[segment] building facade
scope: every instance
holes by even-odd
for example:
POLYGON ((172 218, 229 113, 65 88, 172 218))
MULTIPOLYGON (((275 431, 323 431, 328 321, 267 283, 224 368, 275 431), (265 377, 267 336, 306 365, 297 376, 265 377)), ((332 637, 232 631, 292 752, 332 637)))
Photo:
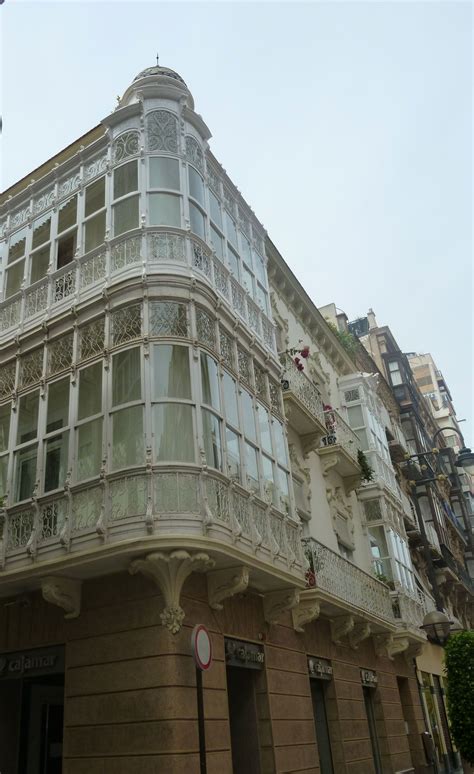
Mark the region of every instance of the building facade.
POLYGON ((115 111, 89 132, 6 191, 1 200, 2 298, 0 305, 0 769, 3 774, 200 772, 202 766, 191 631, 203 623, 212 635, 213 667, 202 676, 207 772, 359 774, 430 771, 421 738, 425 723, 413 661, 427 642, 419 626, 433 602, 429 589, 417 580, 407 543, 413 511, 397 480, 385 433, 389 423, 395 439, 402 432, 380 398, 378 381, 355 365, 266 235, 263 227, 209 149, 210 134, 181 75, 157 65, 140 73, 125 92, 115 111))

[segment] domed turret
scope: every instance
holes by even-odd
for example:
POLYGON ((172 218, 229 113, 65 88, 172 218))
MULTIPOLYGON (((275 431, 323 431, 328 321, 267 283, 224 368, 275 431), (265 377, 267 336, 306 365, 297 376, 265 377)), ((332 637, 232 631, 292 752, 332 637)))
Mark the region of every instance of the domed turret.
POLYGON ((154 87, 158 87, 165 96, 176 97, 186 96, 187 106, 194 111, 194 101, 185 81, 177 72, 169 68, 159 65, 157 56, 157 65, 146 68, 137 74, 119 102, 120 107, 130 104, 137 100, 137 92, 152 91, 154 87))

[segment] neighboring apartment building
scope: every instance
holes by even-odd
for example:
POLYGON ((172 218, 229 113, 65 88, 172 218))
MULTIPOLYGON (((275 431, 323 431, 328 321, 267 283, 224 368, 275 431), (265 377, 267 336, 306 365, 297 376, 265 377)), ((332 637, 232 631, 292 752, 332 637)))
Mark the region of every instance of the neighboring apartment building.
POLYGON ((253 774, 291 771, 356 774, 426 770, 420 734, 425 725, 412 661, 427 644, 420 626, 433 601, 407 550, 414 513, 395 476, 386 431, 402 446, 402 432, 379 394, 384 385, 354 363, 265 234, 264 229, 208 147, 210 134, 181 75, 157 65, 141 72, 125 92, 114 113, 7 191, 0 202, 3 291, 0 315, 0 771, 5 774, 33 771, 41 755, 47 770, 64 774, 201 771, 195 672, 190 643, 193 626, 203 622, 211 632, 214 662, 203 678, 207 771, 253 774), (376 474, 371 481, 362 481, 367 461, 376 474), (300 371, 289 350, 300 350, 300 371))

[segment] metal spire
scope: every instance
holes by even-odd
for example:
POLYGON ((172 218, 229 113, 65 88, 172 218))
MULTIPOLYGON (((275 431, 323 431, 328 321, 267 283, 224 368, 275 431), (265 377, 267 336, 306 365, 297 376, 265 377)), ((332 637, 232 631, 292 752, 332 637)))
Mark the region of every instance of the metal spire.
POLYGON ((159 65, 159 55, 157 52, 156 59, 156 63, 158 67, 159 65))

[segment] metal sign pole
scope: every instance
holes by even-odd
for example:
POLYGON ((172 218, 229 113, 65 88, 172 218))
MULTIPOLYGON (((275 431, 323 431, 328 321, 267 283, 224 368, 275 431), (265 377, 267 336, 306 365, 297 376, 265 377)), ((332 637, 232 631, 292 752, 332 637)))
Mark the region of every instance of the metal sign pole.
POLYGON ((198 711, 199 752, 200 762, 200 774, 207 774, 206 755, 205 732, 203 695, 202 676, 202 671, 196 666, 197 707, 198 711))
POLYGON ((199 745, 200 774, 207 774, 204 712, 203 691, 202 672, 208 670, 212 664, 212 642, 208 631, 205 626, 201 624, 197 624, 193 630, 191 638, 191 645, 196 667, 196 678, 198 723, 199 745))

